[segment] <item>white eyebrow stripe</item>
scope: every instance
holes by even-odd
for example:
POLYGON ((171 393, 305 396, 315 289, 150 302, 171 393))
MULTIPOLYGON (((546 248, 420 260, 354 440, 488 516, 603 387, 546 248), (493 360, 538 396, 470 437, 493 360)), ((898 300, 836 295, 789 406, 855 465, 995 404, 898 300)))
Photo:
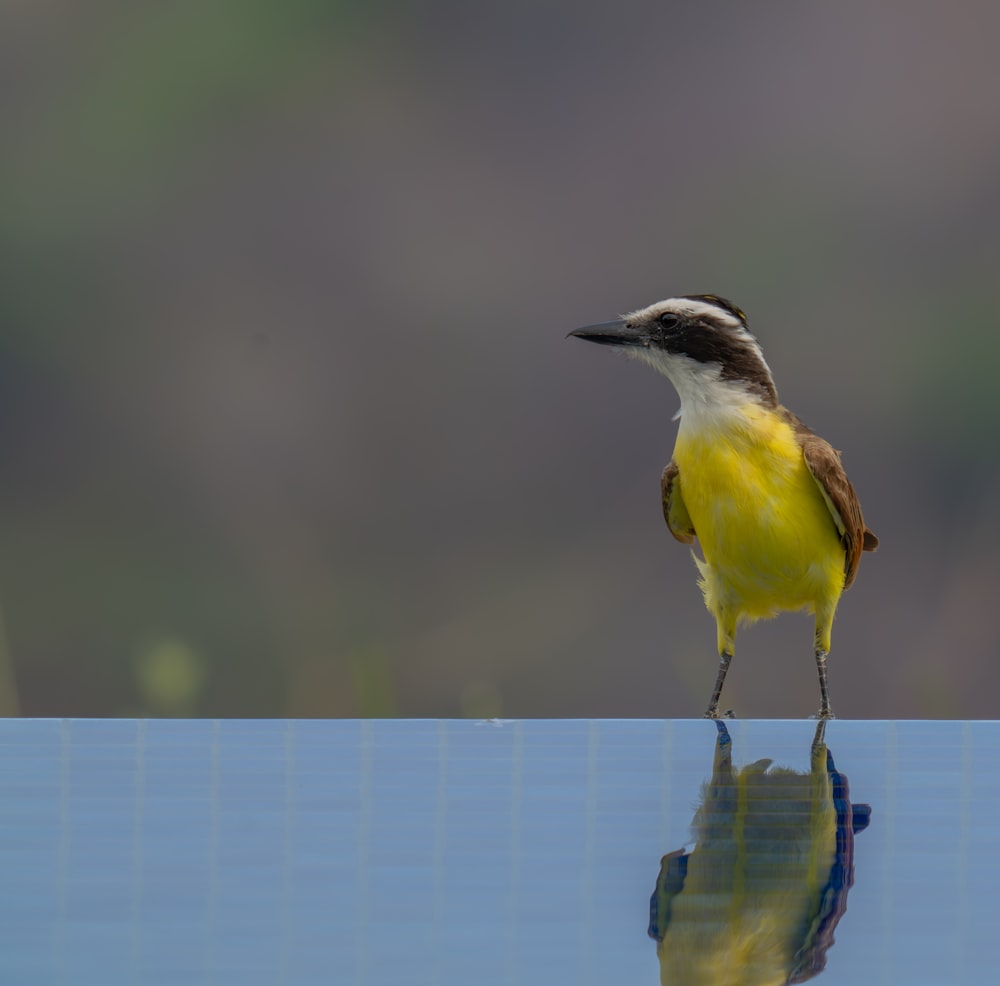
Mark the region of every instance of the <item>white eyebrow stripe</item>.
POLYGON ((634 311, 624 316, 625 320, 644 318, 654 318, 666 311, 674 312, 692 317, 709 316, 719 322, 734 328, 744 328, 743 323, 737 318, 725 309, 710 303, 684 298, 672 298, 657 302, 645 308, 634 311))

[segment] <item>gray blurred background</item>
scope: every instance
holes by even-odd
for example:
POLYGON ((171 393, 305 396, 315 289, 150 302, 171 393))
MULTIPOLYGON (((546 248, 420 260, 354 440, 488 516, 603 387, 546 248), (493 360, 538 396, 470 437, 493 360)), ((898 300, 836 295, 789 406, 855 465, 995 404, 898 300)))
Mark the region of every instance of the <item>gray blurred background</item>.
MULTIPOLYGON (((689 552, 668 536, 659 511, 659 475, 671 452, 677 399, 665 379, 564 335, 570 330, 676 293, 719 292, 742 305, 762 342, 784 401, 840 449, 881 545, 841 604, 831 659, 832 703, 842 717, 989 717, 996 714, 999 531, 998 222, 1000 215, 1000 6, 985 0, 810 3, 334 2, 315 0, 178 0, 172 3, 22 1, 0 7, 0 607, 0 712, 39 715, 691 716, 701 714, 715 675, 714 624, 702 605, 689 552)), ((809 616, 792 615, 742 631, 725 698, 743 716, 805 716, 818 706, 809 616)))

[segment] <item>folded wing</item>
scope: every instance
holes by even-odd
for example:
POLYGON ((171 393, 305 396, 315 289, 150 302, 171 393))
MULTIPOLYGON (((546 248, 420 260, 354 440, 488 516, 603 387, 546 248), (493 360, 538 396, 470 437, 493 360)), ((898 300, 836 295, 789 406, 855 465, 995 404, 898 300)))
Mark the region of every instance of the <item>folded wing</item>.
POLYGON ((672 460, 663 471, 661 479, 662 507, 667 526, 674 538, 683 543, 691 544, 697 535, 682 496, 679 469, 672 460))
POLYGON ((843 468, 839 452, 823 439, 814 433, 794 415, 785 411, 802 447, 805 463, 818 486, 828 507, 845 551, 845 589, 851 585, 856 575, 862 551, 874 551, 878 546, 878 539, 865 523, 858 497, 843 468))

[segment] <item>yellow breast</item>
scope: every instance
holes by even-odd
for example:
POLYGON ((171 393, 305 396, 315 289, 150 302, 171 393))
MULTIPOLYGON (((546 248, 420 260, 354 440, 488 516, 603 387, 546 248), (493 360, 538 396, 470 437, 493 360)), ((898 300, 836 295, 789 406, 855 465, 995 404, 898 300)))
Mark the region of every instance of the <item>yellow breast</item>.
POLYGON ((844 585, 844 554, 831 514, 806 464, 792 428, 776 412, 752 403, 709 427, 681 427, 673 457, 680 471, 681 491, 705 558, 701 566, 706 602, 712 612, 728 611, 736 618, 753 619, 772 616, 779 611, 835 605, 844 585))

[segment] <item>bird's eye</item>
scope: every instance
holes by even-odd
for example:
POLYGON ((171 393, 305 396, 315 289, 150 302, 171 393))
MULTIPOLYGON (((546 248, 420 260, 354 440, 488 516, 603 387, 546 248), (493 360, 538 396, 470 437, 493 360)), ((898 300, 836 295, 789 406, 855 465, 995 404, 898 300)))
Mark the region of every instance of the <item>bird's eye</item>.
POLYGON ((680 318, 677 314, 670 312, 664 312, 657 317, 657 321, 660 327, 664 329, 671 330, 677 328, 680 323, 680 318))

